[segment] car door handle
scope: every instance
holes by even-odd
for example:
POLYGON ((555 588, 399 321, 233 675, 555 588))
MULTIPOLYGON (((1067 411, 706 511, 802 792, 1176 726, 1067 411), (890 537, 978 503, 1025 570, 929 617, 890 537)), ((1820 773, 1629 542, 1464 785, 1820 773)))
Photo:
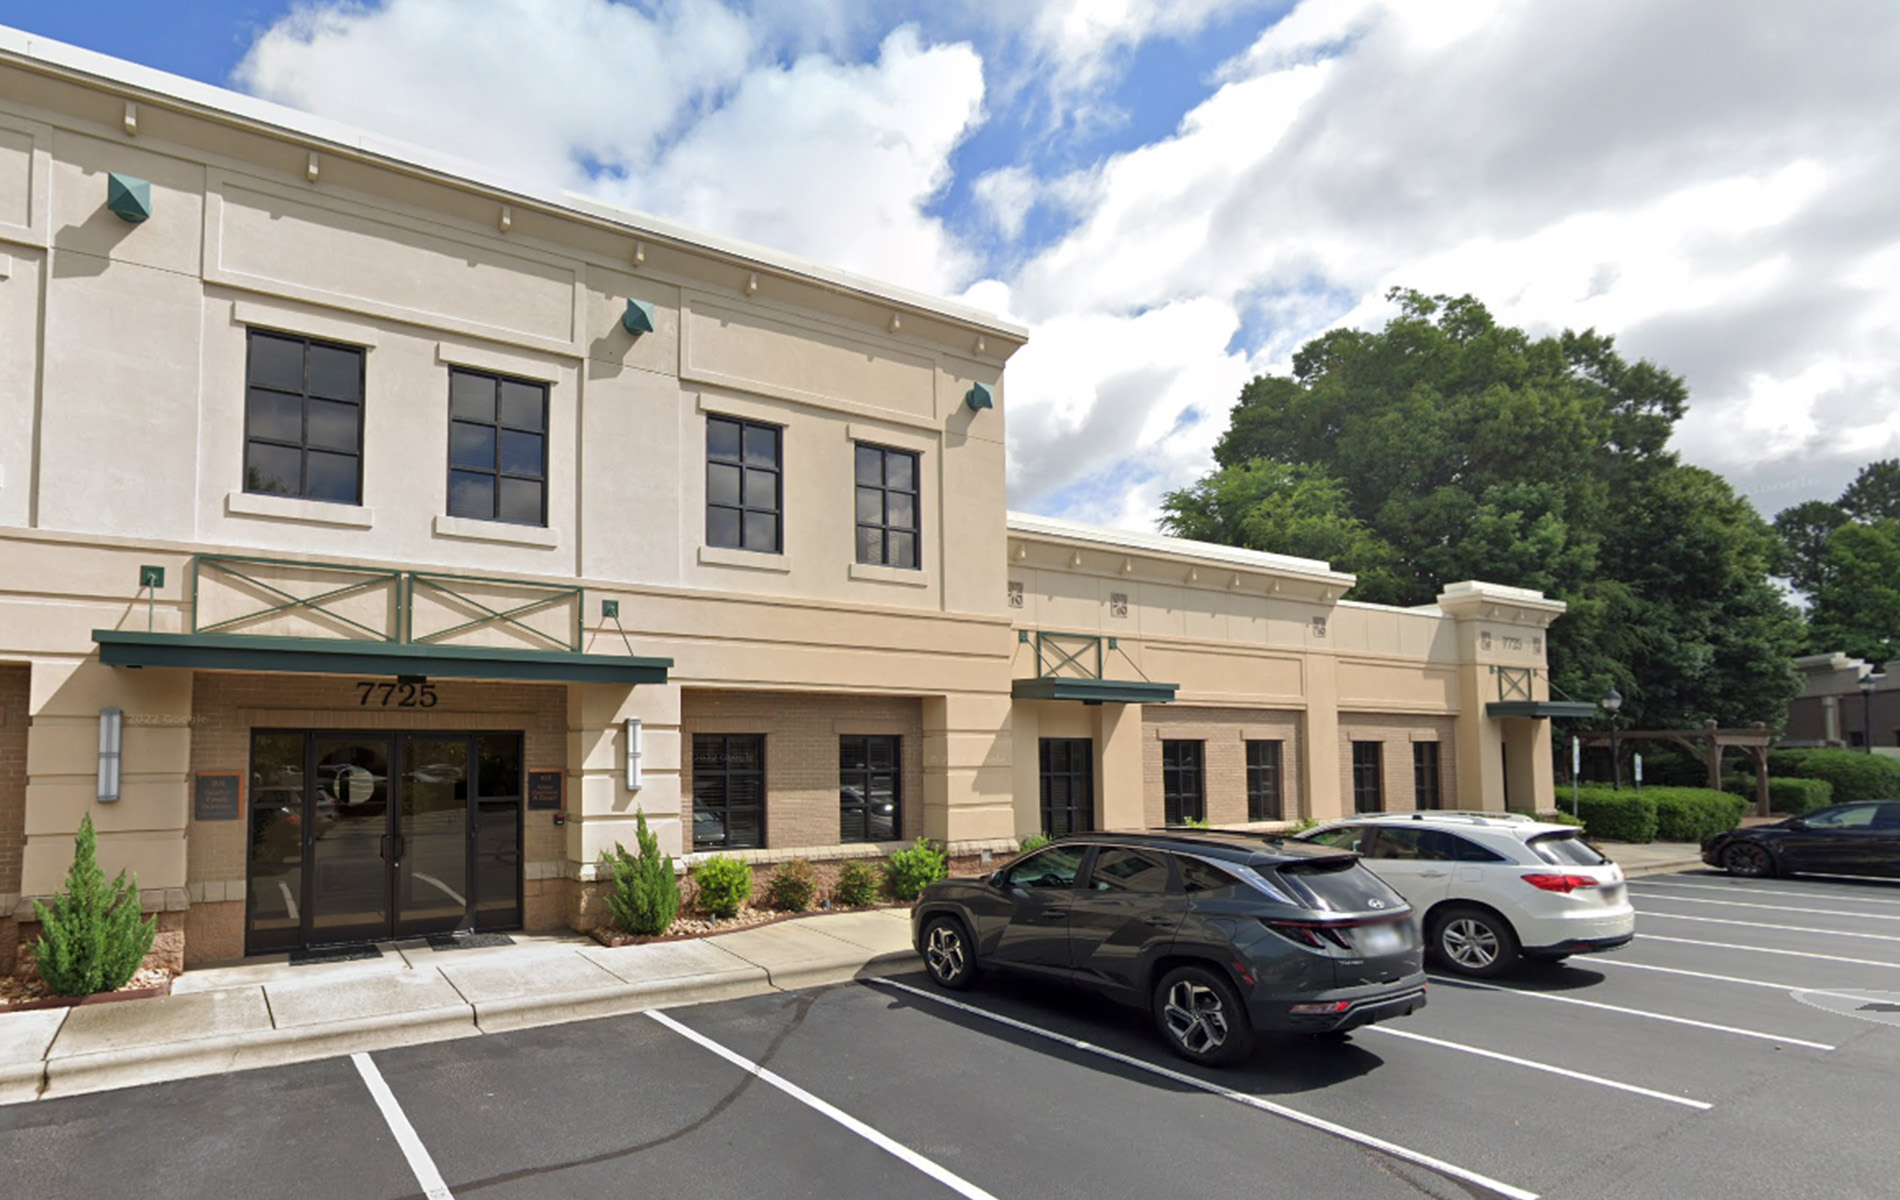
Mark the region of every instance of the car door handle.
POLYGON ((1065 919, 1070 915, 1069 910, 1052 908, 1044 910, 1043 915, 1047 918, 1052 920, 1059 919, 1065 919))
POLYGON ((1419 878, 1433 879, 1444 877, 1449 873, 1443 870, 1428 870, 1419 872, 1419 878))
POLYGON ((1175 923, 1175 919, 1169 916, 1153 915, 1143 919, 1143 923, 1153 927, 1162 928, 1170 927, 1175 923))

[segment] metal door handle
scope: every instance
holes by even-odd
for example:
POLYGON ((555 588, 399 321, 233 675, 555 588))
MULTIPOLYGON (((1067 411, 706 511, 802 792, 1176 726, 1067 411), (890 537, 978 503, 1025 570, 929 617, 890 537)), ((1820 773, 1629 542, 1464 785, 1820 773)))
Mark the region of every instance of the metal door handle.
POLYGON ((1420 877, 1431 879, 1444 877, 1448 872, 1441 870, 1430 870, 1420 872, 1420 877))
POLYGON ((1150 926, 1161 928, 1167 927, 1173 924, 1174 919, 1170 917, 1157 915, 1144 918, 1144 923, 1150 926))
POLYGON ((1069 917, 1069 911, 1064 909, 1044 909, 1044 915, 1050 919, 1065 918, 1069 917))

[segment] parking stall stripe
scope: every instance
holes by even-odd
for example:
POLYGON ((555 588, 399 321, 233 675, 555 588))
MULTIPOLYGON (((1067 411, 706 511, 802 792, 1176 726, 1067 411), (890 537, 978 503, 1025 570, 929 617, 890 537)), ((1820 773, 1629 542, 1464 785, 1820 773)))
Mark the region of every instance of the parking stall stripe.
POLYGON ((1783 993, 1804 992, 1823 995, 1849 996, 1853 993, 1817 989, 1806 986, 1743 978, 1733 976, 1632 962, 1625 960, 1599 960, 1598 964, 1688 977, 1718 982, 1772 989, 1783 993))
POLYGON ((1900 942, 1900 935, 1837 930, 1809 927, 1798 927, 1752 921, 1644 911, 1639 911, 1638 917, 1651 920, 1670 920, 1744 927, 1752 929, 1791 932, 1889 942, 1900 942))
POLYGON ((1529 1069, 1569 1078, 1700 1110, 1707 1110, 1713 1107, 1710 1103, 1614 1080, 1482 1048, 1379 1025, 1363 1026, 1354 1032, 1370 1032, 1428 1044, 1529 1069))
POLYGON ((358 1052, 351 1055, 352 1060, 392 1132, 427 1200, 453 1200, 453 1196, 428 1152, 368 1053, 358 1052))
POLYGON ((1900 899, 1890 898, 1840 890, 1826 891, 1797 890, 1763 887, 1743 883, 1723 884, 1694 883, 1665 878, 1647 877, 1630 881, 1631 890, 1645 892, 1654 887, 1720 892, 1728 894, 1788 896, 1814 900, 1851 900, 1855 902, 1885 905, 1900 905, 1900 899))
POLYGON ((1813 915, 1832 915, 1861 920, 1877 920, 1900 921, 1900 914, 1876 913, 1864 913, 1833 909, 1821 909, 1768 904, 1761 904, 1695 897, 1655 894, 1642 897, 1646 899, 1670 903, 1690 903, 1813 915))
POLYGON ((1109 1059, 1129 1067, 1170 1080, 1273 1115, 1469 1183, 1510 1200, 1539 1200, 1538 1194, 1316 1116, 1228 1088, 1100 1046, 1076 1039, 887 978, 875 977, 860 981, 895 989, 968 1014, 1109 1059))
POLYGON ((717 1042, 687 1027, 660 1010, 649 1010, 645 1015, 744 1070, 867 1140, 910 1166, 970 1200, 998 1200, 992 1194, 764 1067, 717 1042))
POLYGON ((1803 1039, 1725 1025, 1556 994, 1521 990, 1448 977, 1432 976, 1433 981, 1454 987, 1504 993, 1528 999, 1563 1003, 1647 1019, 1693 1027, 1738 1036, 1824 1051, 1833 1051, 1837 1047, 1803 1039))
MULTIPOLYGON (((1735 950, 1848 964, 1900 969, 1900 963, 1855 958, 1776 948, 1671 937, 1645 933, 1642 940, 1649 943, 1666 943, 1735 950)), ((1619 963, 1616 965, 1637 965, 1626 963, 1619 963)))

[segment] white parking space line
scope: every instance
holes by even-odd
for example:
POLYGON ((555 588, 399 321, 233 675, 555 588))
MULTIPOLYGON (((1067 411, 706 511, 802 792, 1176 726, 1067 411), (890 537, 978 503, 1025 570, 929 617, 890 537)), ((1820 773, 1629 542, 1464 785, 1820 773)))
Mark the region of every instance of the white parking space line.
POLYGON ((1863 920, 1877 920, 1900 921, 1900 914, 1876 913, 1863 913, 1834 909, 1823 909, 1711 899, 1710 898, 1656 894, 1642 896, 1643 899, 1679 904, 1688 903, 1773 911, 1783 913, 1818 915, 1831 915, 1863 920))
POLYGON ((1432 980, 1454 987, 1504 993, 1529 999, 1562 1003, 1646 1019, 1698 1028, 1737 1036, 1831 1052, 1837 1047, 1808 1040, 1616 1005, 1564 995, 1516 989, 1433 975, 1432 980))
POLYGON ((1748 884, 1717 884, 1697 883, 1654 877, 1647 877, 1630 881, 1631 890, 1642 893, 1653 887, 1719 892, 1729 894, 1786 896, 1814 900, 1846 901, 1885 905, 1900 905, 1900 898, 1864 895, 1860 892, 1793 890, 1748 884))
MULTIPOLYGON (((1644 934, 1641 939, 1647 943, 1667 943, 1726 949, 1848 964, 1900 969, 1900 963, 1876 960, 1870 960, 1775 948, 1670 937, 1652 934, 1644 934)), ((1634 965, 1626 962, 1616 965, 1634 965)))
POLYGON ((1808 992, 1816 994, 1844 996, 1853 994, 1845 992, 1831 992, 1806 986, 1760 980, 1619 960, 1601 959, 1596 965, 1607 965, 1630 969, 1682 976, 1710 981, 1772 989, 1783 993, 1808 992))
POLYGON ((1576 1080, 1700 1110, 1707 1110, 1713 1107, 1710 1103, 1627 1083, 1482 1048, 1379 1025, 1361 1026, 1355 1033, 1369 1032, 1432 1045, 1529 1069, 1576 1080))
POLYGON ((454 1200, 452 1195, 427 1150, 367 1052, 351 1054, 352 1060, 392 1132, 427 1200, 454 1200))
POLYGON ((925 990, 880 977, 861 981, 884 986, 929 1000, 964 1013, 1121 1063, 1131 1068, 1152 1074, 1332 1135, 1471 1184, 1510 1200, 1539 1200, 1538 1194, 1494 1179, 1397 1144, 1252 1095, 1225 1088, 1184 1073, 1004 1016, 925 990))
POLYGON ((1900 942, 1900 935, 1874 933, 1769 924, 1756 921, 1697 916, 1682 914, 1639 911, 1638 917, 1648 920, 1669 920, 1735 926, 1753 929, 1790 932, 1888 942, 1900 942))
POLYGON ((970 1200, 997 1200, 990 1193, 753 1061, 691 1029, 659 1010, 648 1010, 647 1016, 767 1083, 863 1138, 917 1170, 970 1200))

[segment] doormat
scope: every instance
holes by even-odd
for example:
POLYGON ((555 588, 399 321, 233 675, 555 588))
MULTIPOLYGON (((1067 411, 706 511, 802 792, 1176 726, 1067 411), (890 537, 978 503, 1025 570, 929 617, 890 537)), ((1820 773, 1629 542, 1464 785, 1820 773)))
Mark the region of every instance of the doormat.
POLYGON ((303 965, 371 959, 383 957, 381 949, 374 945, 349 945, 345 946, 320 947, 290 951, 289 960, 290 965, 303 965))
POLYGON ((447 933, 427 934, 426 941, 430 948, 437 951, 458 949, 495 947, 514 945, 513 939, 506 935, 498 933, 471 933, 465 934, 447 933))

